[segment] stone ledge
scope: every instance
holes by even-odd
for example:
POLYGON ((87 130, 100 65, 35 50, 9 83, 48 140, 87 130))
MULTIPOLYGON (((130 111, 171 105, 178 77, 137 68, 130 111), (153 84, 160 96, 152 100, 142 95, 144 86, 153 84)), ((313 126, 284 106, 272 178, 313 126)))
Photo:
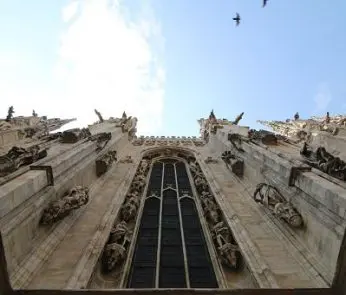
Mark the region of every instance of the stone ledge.
POLYGON ((21 175, 16 179, 9 182, 2 186, 1 185, 0 198, 0 219, 2 218, 15 208, 28 199, 33 195, 48 185, 46 173, 45 171, 35 171, 33 170, 21 175))
POLYGON ((312 172, 301 172, 297 177, 294 183, 296 187, 300 189, 307 194, 311 196, 325 206, 329 210, 340 216, 341 218, 345 218, 346 200, 346 189, 343 188, 331 182, 312 172))

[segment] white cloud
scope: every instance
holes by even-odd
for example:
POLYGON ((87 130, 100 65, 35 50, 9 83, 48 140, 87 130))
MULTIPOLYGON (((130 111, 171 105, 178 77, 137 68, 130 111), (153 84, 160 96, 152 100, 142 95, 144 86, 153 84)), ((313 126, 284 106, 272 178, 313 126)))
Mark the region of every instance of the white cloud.
POLYGON ((159 25, 152 12, 150 15, 142 13, 136 23, 128 21, 123 13, 124 9, 119 1, 96 0, 84 1, 74 1, 75 5, 80 5, 80 14, 68 27, 61 40, 61 47, 59 53, 59 61, 55 69, 55 74, 60 74, 61 83, 65 85, 65 97, 72 112, 78 112, 79 121, 83 124, 97 120, 92 109, 97 108, 104 117, 119 116, 124 109, 130 115, 137 116, 139 120, 138 129, 139 134, 156 133, 161 125, 163 108, 165 73, 161 60, 163 39, 159 25))
POLYGON ((330 86, 326 83, 321 83, 318 87, 317 93, 316 94, 314 98, 315 106, 315 113, 321 112, 322 111, 326 111, 327 108, 332 99, 332 96, 329 87, 330 86))
MULTIPOLYGON (((30 115, 33 107, 39 114, 51 117, 77 117, 80 128, 98 120, 94 112, 95 108, 99 110, 104 118, 113 117, 120 117, 124 110, 130 115, 138 117, 138 135, 152 135, 160 132, 162 118, 164 97, 165 72, 163 63, 164 43, 159 23, 156 19, 149 1, 142 1, 143 6, 134 20, 132 15, 121 0, 73 0, 62 9, 62 19, 65 23, 65 28, 61 35, 61 42, 58 50, 56 65, 44 78, 29 82, 22 79, 11 79, 0 85, 0 97, 6 97, 6 101, 0 101, 2 113, 6 113, 9 104, 14 105, 17 115, 30 115)), ((29 73, 28 65, 21 64, 22 70, 29 73)), ((9 60, 2 58, 0 53, 0 62, 8 64, 9 60)), ((36 63, 45 63, 37 57, 36 63)), ((0 68, 0 76, 8 77, 8 73, 1 74, 0 68)))

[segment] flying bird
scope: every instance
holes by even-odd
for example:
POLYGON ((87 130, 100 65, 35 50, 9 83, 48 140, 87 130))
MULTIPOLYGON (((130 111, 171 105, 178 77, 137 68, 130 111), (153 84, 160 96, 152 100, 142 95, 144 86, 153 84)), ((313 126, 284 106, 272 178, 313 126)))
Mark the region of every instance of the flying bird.
POLYGON ((236 26, 238 26, 240 23, 241 18, 240 17, 239 13, 236 13, 236 17, 232 19, 236 22, 236 26))
POLYGON ((268 1, 269 0, 263 0, 263 6, 261 7, 265 7, 268 1))

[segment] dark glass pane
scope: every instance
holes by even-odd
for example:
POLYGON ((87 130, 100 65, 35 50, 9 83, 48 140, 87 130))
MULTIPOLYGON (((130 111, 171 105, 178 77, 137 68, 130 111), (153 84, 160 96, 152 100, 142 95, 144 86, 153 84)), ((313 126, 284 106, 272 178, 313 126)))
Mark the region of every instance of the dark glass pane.
POLYGON ((186 171, 185 164, 182 162, 180 162, 176 164, 177 180, 180 194, 187 193, 191 195, 191 187, 188 176, 186 171))
POLYGON ((184 260, 179 219, 178 202, 176 192, 172 190, 167 190, 163 192, 162 216, 161 231, 161 246, 160 267, 159 288, 186 288, 186 284, 184 264, 184 260))
POLYGON ((162 188, 167 188, 165 187, 169 186, 173 188, 177 187, 176 186, 175 177, 174 165, 172 164, 165 164, 164 169, 164 187, 162 188))
POLYGON ((160 200, 156 198, 148 198, 145 203, 143 210, 143 213, 136 242, 136 244, 129 276, 128 287, 131 288, 154 288, 155 286, 156 265, 157 257, 159 216, 160 208, 160 200))
POLYGON ((149 182, 148 190, 148 194, 152 194, 150 193, 154 191, 158 194, 160 193, 162 180, 162 172, 163 164, 158 162, 157 162, 153 164, 153 166, 149 182))
POLYGON ((188 198, 184 198, 180 200, 184 235, 188 264, 190 283, 190 288, 218 288, 216 277, 213 268, 202 229, 199 218, 196 206, 193 200, 188 198))

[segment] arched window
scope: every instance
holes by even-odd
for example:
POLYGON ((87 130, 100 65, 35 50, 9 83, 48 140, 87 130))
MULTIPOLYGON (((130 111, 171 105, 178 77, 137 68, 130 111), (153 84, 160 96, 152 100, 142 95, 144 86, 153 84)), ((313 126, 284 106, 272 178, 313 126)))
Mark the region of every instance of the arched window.
POLYGON ((153 165, 138 233, 136 238, 134 252, 127 284, 127 288, 218 288, 218 284, 210 257, 192 192, 188 176, 184 162, 171 159, 163 159, 153 163, 153 165))

